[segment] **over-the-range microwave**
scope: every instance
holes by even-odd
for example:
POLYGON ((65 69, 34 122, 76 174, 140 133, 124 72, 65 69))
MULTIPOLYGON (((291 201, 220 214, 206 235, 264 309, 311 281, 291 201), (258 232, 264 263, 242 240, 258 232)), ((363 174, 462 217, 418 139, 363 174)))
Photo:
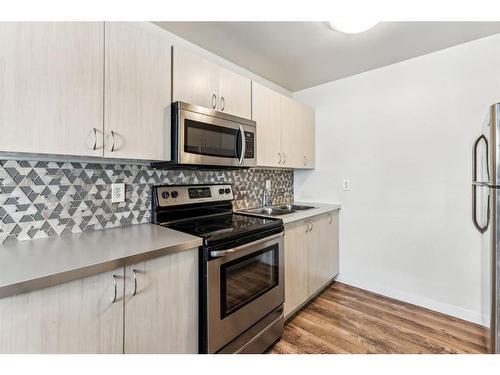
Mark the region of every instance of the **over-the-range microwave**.
POLYGON ((183 102, 174 102, 172 106, 171 139, 171 147, 172 153, 170 162, 153 163, 153 167, 164 168, 198 166, 209 167, 221 167, 240 168, 256 166, 256 125, 255 121, 231 115, 203 107, 183 102))

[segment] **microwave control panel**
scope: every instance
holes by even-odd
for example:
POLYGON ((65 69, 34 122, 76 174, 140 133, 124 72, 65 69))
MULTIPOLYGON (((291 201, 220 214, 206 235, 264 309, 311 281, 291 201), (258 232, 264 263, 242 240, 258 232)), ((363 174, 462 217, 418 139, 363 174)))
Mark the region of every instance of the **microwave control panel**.
POLYGON ((255 156, 255 133, 245 131, 245 137, 246 145, 245 158, 253 159, 255 156))

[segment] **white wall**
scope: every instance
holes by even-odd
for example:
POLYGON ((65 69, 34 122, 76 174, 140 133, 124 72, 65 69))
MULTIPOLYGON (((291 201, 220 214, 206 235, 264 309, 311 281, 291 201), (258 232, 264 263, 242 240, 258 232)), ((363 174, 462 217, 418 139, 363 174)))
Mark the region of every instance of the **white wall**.
POLYGON ((316 108, 316 171, 296 171, 295 191, 297 199, 341 203, 340 253, 340 279, 350 284, 476 322, 481 322, 481 271, 480 236, 471 223, 471 145, 480 130, 490 104, 500 100, 500 34, 298 92, 294 96, 316 108), (351 179, 352 191, 342 191, 342 179, 351 179))

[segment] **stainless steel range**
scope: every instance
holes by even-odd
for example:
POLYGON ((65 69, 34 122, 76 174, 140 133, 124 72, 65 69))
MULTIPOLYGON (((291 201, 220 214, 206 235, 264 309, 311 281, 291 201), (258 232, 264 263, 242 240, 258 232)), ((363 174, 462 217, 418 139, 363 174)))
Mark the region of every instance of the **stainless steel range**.
POLYGON ((152 196, 153 223, 161 225, 204 238, 199 260, 200 272, 199 347, 200 353, 261 353, 282 336, 284 322, 283 315, 284 290, 283 249, 283 224, 281 220, 255 217, 232 213, 233 194, 231 184, 215 185, 165 186, 154 186, 152 196))

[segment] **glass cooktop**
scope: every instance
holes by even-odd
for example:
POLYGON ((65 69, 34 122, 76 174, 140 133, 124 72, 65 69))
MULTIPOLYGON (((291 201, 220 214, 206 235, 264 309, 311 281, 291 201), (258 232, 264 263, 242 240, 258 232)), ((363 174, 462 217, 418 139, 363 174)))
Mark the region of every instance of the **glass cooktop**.
POLYGON ((280 220, 266 218, 262 218, 231 213, 205 218, 195 218, 190 220, 186 220, 175 223, 171 223, 164 225, 172 229, 180 231, 206 239, 229 239, 236 238, 242 235, 250 234, 252 232, 258 232, 282 225, 280 220))

